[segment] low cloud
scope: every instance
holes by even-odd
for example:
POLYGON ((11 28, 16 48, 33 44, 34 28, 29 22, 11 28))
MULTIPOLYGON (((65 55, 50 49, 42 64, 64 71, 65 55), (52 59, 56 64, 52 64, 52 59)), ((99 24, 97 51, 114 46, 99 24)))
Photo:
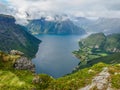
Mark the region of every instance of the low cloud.
MULTIPOLYGON (((120 14, 120 0, 70 0, 72 1, 66 0, 5 0, 7 1, 3 3, 5 4, 3 5, 0 4, 0 12, 2 11, 3 14, 3 12, 7 12, 10 10, 6 11, 6 9, 6 8, 8 9, 12 8, 13 10, 11 14, 13 14, 16 18, 20 19, 24 19, 28 18, 31 19, 40 18, 42 16, 46 16, 59 15, 64 14, 76 16, 91 17, 107 17, 111 18, 115 17, 119 18, 120 14), (1 10, 4 9, 5 9, 5 10, 1 10)), ((2 0, 1 1, 2 3, 2 0)))

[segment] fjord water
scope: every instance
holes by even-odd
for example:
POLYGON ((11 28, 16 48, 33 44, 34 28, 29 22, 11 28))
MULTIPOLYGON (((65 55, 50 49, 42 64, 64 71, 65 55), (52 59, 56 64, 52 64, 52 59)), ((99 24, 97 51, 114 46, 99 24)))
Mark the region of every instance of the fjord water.
POLYGON ((36 36, 41 40, 42 40, 42 42, 39 46, 39 49, 36 55, 36 59, 35 57, 32 61, 36 66, 36 73, 44 73, 52 76, 56 78, 64 75, 70 73, 73 69, 79 62, 79 61, 72 53, 73 51, 78 49, 79 48, 78 43, 79 39, 80 41, 81 36, 75 35, 38 35, 40 36, 36 36))

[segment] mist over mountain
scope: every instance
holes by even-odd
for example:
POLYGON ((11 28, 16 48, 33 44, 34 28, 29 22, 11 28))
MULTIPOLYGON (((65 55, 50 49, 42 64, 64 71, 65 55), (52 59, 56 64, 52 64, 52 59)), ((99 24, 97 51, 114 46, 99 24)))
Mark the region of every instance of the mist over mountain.
POLYGON ((78 26, 83 28, 87 31, 85 32, 95 32, 93 33, 100 32, 104 32, 106 34, 116 33, 120 33, 120 19, 118 18, 97 18, 91 19, 83 17, 77 17, 74 21, 73 20, 74 24, 78 25, 78 26))
POLYGON ((53 16, 57 14, 59 15, 66 14, 70 16, 71 15, 79 17, 96 17, 113 18, 119 18, 120 14, 119 12, 120 8, 119 9, 120 1, 118 0, 113 1, 105 0, 90 0, 92 1, 84 0, 75 0, 70 2, 65 0, 33 0, 1 0, 0 3, 0 13, 5 14, 12 15, 16 18, 17 22, 21 24, 26 23, 26 20, 30 18, 34 19, 43 17, 44 16, 53 16), (22 1, 22 5, 20 4, 22 1), (24 22, 22 21, 20 20, 24 20, 24 22))
POLYGON ((69 19, 64 17, 64 18, 57 16, 55 17, 47 18, 43 18, 34 20, 30 20, 28 25, 27 26, 29 32, 33 34, 77 34, 81 35, 85 34, 85 30, 84 29, 77 26, 78 25, 74 25, 74 23, 69 19))

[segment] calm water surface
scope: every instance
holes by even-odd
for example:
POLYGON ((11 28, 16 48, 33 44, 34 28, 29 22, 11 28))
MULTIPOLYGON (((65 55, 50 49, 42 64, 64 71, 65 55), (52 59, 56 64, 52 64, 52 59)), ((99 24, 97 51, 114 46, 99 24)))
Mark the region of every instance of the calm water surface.
POLYGON ((57 78, 66 74, 70 73, 73 69, 79 62, 79 61, 72 53, 72 51, 77 50, 79 48, 78 45, 78 41, 79 41, 81 37, 80 36, 70 35, 38 35, 40 36, 36 36, 41 40, 42 40, 42 42, 39 46, 39 48, 38 52, 36 56, 37 57, 32 60, 32 61, 36 66, 36 72, 39 73, 44 73, 52 76, 56 78, 57 78))

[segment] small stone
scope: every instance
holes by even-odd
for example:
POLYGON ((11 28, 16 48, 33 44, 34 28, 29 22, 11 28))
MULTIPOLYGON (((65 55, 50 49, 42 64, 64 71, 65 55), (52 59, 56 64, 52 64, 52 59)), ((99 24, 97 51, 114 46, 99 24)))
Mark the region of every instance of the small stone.
POLYGON ((38 75, 37 75, 33 78, 32 83, 34 84, 38 84, 40 81, 40 79, 38 75))

